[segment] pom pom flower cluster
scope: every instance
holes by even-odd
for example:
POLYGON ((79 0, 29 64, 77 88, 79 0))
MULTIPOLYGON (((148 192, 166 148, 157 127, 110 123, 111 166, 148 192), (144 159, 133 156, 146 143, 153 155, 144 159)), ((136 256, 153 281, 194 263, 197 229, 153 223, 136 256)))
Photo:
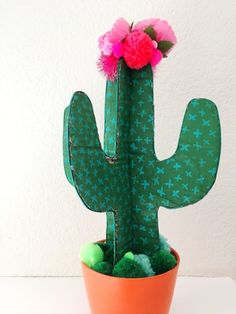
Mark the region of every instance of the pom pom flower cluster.
POLYGON ((148 19, 137 23, 136 25, 130 24, 124 19, 120 17, 114 24, 111 30, 99 37, 99 49, 102 51, 98 61, 98 68, 104 73, 108 80, 114 81, 116 79, 119 59, 122 57, 129 68, 138 70, 149 64, 151 65, 154 70, 161 60, 167 56, 176 43, 176 37, 172 29, 167 22, 159 19, 148 19))

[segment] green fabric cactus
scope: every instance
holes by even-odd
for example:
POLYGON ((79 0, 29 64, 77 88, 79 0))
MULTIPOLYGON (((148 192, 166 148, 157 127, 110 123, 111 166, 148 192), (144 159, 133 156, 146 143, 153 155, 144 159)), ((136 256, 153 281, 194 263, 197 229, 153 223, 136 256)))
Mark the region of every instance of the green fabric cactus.
POLYGON ((105 124, 104 149, 101 148, 94 115, 91 103, 87 95, 82 92, 77 92, 73 95, 70 106, 66 108, 64 118, 64 162, 67 179, 75 188, 85 205, 91 210, 97 212, 106 212, 107 218, 107 228, 106 245, 113 251, 113 264, 128 251, 149 255, 160 249, 158 225, 158 210, 160 206, 172 209, 189 205, 198 201, 204 197, 213 185, 217 174, 220 152, 220 124, 217 109, 214 103, 207 99, 194 99, 188 104, 183 123, 177 150, 170 158, 159 161, 155 155, 154 146, 154 115, 153 92, 153 73, 150 65, 138 70, 130 70, 122 60, 119 63, 117 78, 115 82, 107 81, 105 107, 105 124))

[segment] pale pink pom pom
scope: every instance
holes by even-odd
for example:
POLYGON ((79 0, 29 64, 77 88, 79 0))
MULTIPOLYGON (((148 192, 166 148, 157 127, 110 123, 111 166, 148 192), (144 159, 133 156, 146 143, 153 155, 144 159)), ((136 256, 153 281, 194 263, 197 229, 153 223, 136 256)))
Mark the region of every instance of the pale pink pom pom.
POLYGON ((114 24, 111 30, 108 35, 108 38, 110 42, 114 44, 115 43, 122 41, 126 36, 129 32, 130 30, 130 26, 128 22, 123 18, 119 18, 114 24))
POLYGON ((156 49, 158 45, 157 41, 153 40, 152 41, 154 49, 156 49))
POLYGON ((132 32, 128 35, 123 43, 123 48, 124 54, 123 52, 124 59, 127 65, 131 68, 135 69, 139 69, 146 65, 150 62, 154 49, 152 41, 150 37, 142 31, 137 30, 132 32))
MULTIPOLYGON (((174 32, 169 24, 165 20, 163 21, 159 19, 157 19, 151 18, 153 19, 148 19, 137 23, 134 27, 133 29, 141 30, 144 31, 148 26, 152 26, 157 35, 156 40, 158 41, 156 42, 163 41, 170 41, 174 46, 176 43, 176 37, 174 32)), ((169 53, 171 49, 169 49, 169 51, 165 54, 168 54, 169 53)))
POLYGON ((98 45, 101 50, 105 55, 109 55, 112 54, 113 46, 115 44, 122 41, 129 32, 130 31, 130 27, 128 23, 128 22, 124 20, 126 19, 120 18, 114 24, 111 30, 107 32, 103 35, 99 37, 98 41, 99 43, 98 45))
POLYGON ((107 79, 113 81, 116 79, 117 73, 118 63, 118 59, 113 56, 114 55, 107 56, 103 54, 102 53, 97 63, 97 65, 100 71, 101 71, 106 75, 107 79))
POLYGON ((98 39, 98 45, 99 49, 103 49, 102 48, 104 44, 105 39, 108 33, 107 31, 105 34, 101 35, 98 39))
POLYGON ((162 52, 158 49, 154 50, 154 51, 150 61, 151 66, 154 67, 161 61, 163 57, 162 52))
POLYGON ((108 37, 109 32, 106 33, 99 37, 98 42, 98 47, 101 49, 102 53, 106 55, 110 55, 112 52, 112 43, 109 42, 108 37))
POLYGON ((106 39, 105 39, 102 51, 104 54, 108 56, 112 54, 113 47, 112 43, 111 43, 106 39))

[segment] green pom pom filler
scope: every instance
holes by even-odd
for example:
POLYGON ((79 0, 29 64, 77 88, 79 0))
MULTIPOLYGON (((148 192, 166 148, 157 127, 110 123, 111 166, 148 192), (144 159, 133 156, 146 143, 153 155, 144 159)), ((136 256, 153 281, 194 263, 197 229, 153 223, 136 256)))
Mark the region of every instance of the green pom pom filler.
POLYGON ((134 255, 134 261, 138 263, 142 268, 148 277, 156 275, 155 274, 155 273, 152 268, 149 257, 147 255, 143 254, 136 254, 138 255, 134 255))
POLYGON ((124 256, 124 258, 131 259, 129 260, 134 260, 134 256, 136 256, 130 251, 131 252, 127 252, 124 256))
POLYGON ((89 267, 91 267, 91 268, 96 264, 103 261, 104 259, 104 255, 103 251, 99 245, 98 244, 90 243, 86 243, 81 246, 80 253, 80 257, 81 261, 89 267))
POLYGON ((164 236, 160 234, 159 236, 160 244, 160 250, 162 250, 162 249, 167 251, 170 252, 171 250, 170 246, 167 241, 167 240, 164 236))
POLYGON ((154 271, 157 275, 160 274, 164 273, 176 266, 177 262, 175 257, 172 253, 162 249, 158 251, 151 256, 150 261, 152 267, 154 271))
POLYGON ((99 262, 95 264, 92 268, 94 270, 100 273, 107 275, 111 275, 112 273, 113 267, 110 263, 103 261, 101 262, 99 262))
POLYGON ((131 278, 140 278, 147 277, 146 273, 145 272, 141 266, 134 260, 130 259, 133 257, 129 254, 128 255, 128 259, 127 257, 123 257, 114 267, 112 274, 112 275, 116 277, 131 278))
POLYGON ((146 255, 142 254, 134 254, 130 251, 125 254, 116 264, 113 269, 112 263, 105 259, 106 255, 107 248, 105 244, 101 245, 101 243, 87 243, 81 246, 80 255, 81 261, 89 267, 98 272, 103 274, 117 277, 128 278, 142 278, 161 274, 166 272, 170 270, 176 266, 177 262, 175 256, 169 251, 169 247, 163 240, 163 248, 153 254, 150 258, 146 255))
POLYGON ((112 248, 109 248, 105 242, 98 242, 95 244, 99 245, 102 250, 103 250, 104 254, 104 260, 110 263, 111 264, 113 264, 114 253, 112 248))

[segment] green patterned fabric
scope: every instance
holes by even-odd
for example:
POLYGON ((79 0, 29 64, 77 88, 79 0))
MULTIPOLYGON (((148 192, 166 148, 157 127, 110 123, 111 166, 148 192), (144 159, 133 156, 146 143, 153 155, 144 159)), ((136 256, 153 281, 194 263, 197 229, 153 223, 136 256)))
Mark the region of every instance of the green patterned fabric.
POLYGON ((130 70, 121 59, 118 71, 118 76, 115 82, 107 81, 105 108, 105 121, 104 150, 101 148, 94 115, 90 99, 82 92, 76 92, 73 96, 69 107, 65 109, 64 124, 64 162, 67 179, 73 184, 85 205, 92 211, 107 213, 107 245, 113 253, 114 262, 121 257, 128 251, 149 255, 159 249, 158 210, 160 206, 168 208, 178 208, 192 204, 203 198, 214 184, 218 167, 220 152, 220 124, 217 109, 214 103, 207 99, 194 99, 189 103, 186 111, 176 152, 168 159, 160 161, 156 157, 154 149, 154 115, 153 92, 153 73, 149 65, 140 70, 130 70))

